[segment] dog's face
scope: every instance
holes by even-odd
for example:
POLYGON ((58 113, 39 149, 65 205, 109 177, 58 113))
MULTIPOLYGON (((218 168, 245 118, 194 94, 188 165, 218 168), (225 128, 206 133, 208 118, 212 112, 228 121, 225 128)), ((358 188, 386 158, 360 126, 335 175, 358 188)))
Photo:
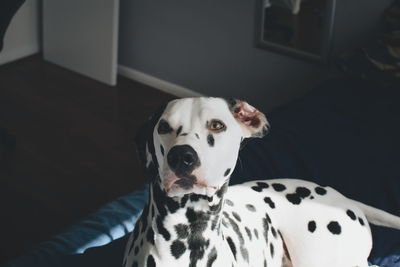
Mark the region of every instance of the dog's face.
POLYGON ((146 144, 146 166, 155 168, 160 180, 162 189, 171 197, 194 193, 211 196, 225 183, 233 171, 236 163, 241 142, 244 138, 255 137, 262 137, 266 132, 268 125, 265 115, 245 102, 236 100, 227 100, 220 98, 203 98, 187 98, 171 101, 156 120, 152 130, 153 140, 146 144))

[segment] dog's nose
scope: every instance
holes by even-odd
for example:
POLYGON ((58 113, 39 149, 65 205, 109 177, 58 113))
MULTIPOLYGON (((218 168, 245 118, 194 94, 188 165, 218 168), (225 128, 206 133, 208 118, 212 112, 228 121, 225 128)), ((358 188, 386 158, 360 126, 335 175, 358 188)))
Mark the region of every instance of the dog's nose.
POLYGON ((176 146, 172 147, 168 153, 167 157, 167 161, 172 171, 173 171, 178 174, 180 173, 184 174, 188 174, 192 172, 199 164, 199 160, 198 156, 196 152, 191 146, 187 145, 178 145, 180 146, 176 146))

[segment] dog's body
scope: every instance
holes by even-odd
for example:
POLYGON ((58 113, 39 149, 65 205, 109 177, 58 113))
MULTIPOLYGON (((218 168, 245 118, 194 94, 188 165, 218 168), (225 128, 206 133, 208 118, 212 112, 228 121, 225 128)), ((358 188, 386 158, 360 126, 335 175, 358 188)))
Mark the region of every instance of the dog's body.
POLYGON ((234 167, 242 138, 261 135, 267 125, 265 117, 247 103, 235 102, 228 105, 222 99, 199 98, 173 101, 150 126, 151 138, 143 143, 141 156, 151 177, 150 196, 149 201, 128 242, 124 259, 124 267, 182 266, 199 267, 224 266, 244 267, 248 266, 289 267, 368 267, 367 258, 372 247, 372 240, 368 222, 400 229, 400 218, 349 199, 329 187, 323 187, 307 181, 288 179, 250 182, 228 188, 229 177, 234 167), (211 157, 214 152, 219 155, 215 158, 211 157), (223 137, 232 139, 225 142, 223 137))

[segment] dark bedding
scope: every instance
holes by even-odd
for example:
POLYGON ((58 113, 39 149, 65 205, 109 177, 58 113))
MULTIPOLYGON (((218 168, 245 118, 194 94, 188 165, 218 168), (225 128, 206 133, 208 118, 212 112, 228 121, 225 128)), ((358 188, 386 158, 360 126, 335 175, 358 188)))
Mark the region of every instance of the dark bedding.
MULTIPOLYGON (((232 183, 238 183, 249 180, 279 178, 285 177, 306 179, 325 185, 330 185, 349 197, 383 209, 400 216, 400 85, 382 87, 366 82, 346 78, 327 82, 304 97, 271 113, 268 117, 272 126, 271 133, 264 138, 248 141, 241 152, 237 167, 232 177, 232 183)), ((130 231, 145 200, 145 194, 135 199, 143 202, 131 202, 131 195, 112 202, 106 212, 100 211, 88 217, 86 221, 73 227, 69 232, 63 234, 48 242, 42 244, 8 266, 120 266, 128 231, 130 231), (123 226, 121 231, 111 233, 110 221, 113 220, 113 230, 118 223, 123 226), (109 242, 106 246, 88 249, 81 249, 102 245, 109 242), (96 241, 96 236, 104 237, 96 241)), ((387 267, 400 267, 400 231, 373 226, 374 246, 370 259, 372 263, 387 267)))
MULTIPOLYGON (((270 134, 260 140, 251 140, 241 152, 239 161, 231 182, 237 183, 258 178, 266 178, 297 177, 333 187, 348 197, 361 201, 400 216, 400 85, 381 87, 369 82, 349 79, 328 82, 305 97, 270 114, 269 120, 272 127, 270 134)), ((400 231, 373 226, 374 247, 370 258, 373 263, 383 266, 400 266, 400 231)))

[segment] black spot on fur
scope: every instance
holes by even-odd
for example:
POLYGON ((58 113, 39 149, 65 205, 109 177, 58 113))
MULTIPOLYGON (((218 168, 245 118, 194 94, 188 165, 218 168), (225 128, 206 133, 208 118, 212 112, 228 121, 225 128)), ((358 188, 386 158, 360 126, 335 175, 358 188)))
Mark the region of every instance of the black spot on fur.
POLYGON ((364 226, 365 224, 362 218, 359 217, 358 220, 361 225, 364 226))
POLYGON ((241 253, 245 261, 249 262, 249 258, 248 251, 244 246, 242 246, 240 247, 241 253))
POLYGON ((192 208, 188 208, 186 212, 186 216, 188 220, 190 223, 199 222, 201 223, 200 229, 196 229, 196 230, 200 230, 201 228, 204 232, 205 228, 205 227, 209 218, 209 215, 201 211, 196 211, 192 208))
POLYGON ((241 222, 241 218, 238 213, 237 213, 233 211, 232 214, 235 219, 240 222, 241 222))
POLYGON ((193 193, 191 195, 190 193, 190 198, 191 202, 196 202, 200 200, 201 199, 208 200, 208 197, 206 195, 202 195, 193 193))
POLYGON ((163 120, 160 120, 157 130, 158 133, 161 134, 168 134, 172 132, 173 130, 170 126, 166 121, 162 119, 163 120))
POLYGON ((225 182, 223 186, 216 192, 217 197, 221 198, 226 192, 228 187, 228 182, 225 182))
POLYGON ((133 234, 133 240, 131 244, 131 246, 129 250, 129 254, 130 253, 135 243, 135 240, 137 240, 139 233, 139 224, 138 222, 135 226, 133 234))
POLYGON ((175 213, 178 208, 180 207, 180 203, 167 196, 166 196, 165 192, 162 191, 158 183, 157 182, 153 182, 153 199, 156 205, 159 214, 156 219, 156 223, 158 231, 164 238, 168 242, 170 238, 170 234, 163 224, 165 216, 167 215, 167 207, 170 213, 175 213))
POLYGON ((272 225, 271 230, 272 234, 274 238, 277 238, 277 233, 274 227, 272 225))
POLYGON ((286 194, 286 197, 288 201, 295 205, 299 205, 301 203, 302 199, 304 199, 310 196, 311 192, 310 190, 304 187, 297 187, 295 193, 286 194))
POLYGON ((179 136, 187 136, 189 134, 187 133, 183 133, 179 136))
POLYGON ((258 234, 258 230, 256 229, 253 230, 253 231, 256 238, 258 239, 259 238, 258 234))
POLYGON ((237 100, 233 98, 224 98, 224 99, 228 105, 228 106, 231 110, 234 109, 237 103, 237 100))
POLYGON ((149 228, 146 235, 147 239, 150 243, 154 245, 155 243, 154 236, 154 232, 152 228, 150 226, 149 228))
POLYGON ((252 238, 252 234, 249 228, 247 227, 245 227, 245 230, 251 242, 252 238))
POLYGON ((218 232, 219 230, 220 225, 219 227, 218 223, 219 221, 219 216, 215 216, 215 217, 212 221, 211 226, 211 230, 214 231, 218 224, 218 232))
POLYGON ((163 217, 159 216, 157 216, 156 221, 157 228, 159 233, 163 236, 166 241, 169 241, 171 236, 170 235, 170 234, 166 228, 164 227, 163 222, 163 217))
POLYGON ((209 209, 211 214, 216 214, 220 212, 222 208, 223 199, 221 198, 219 202, 217 202, 219 203, 211 206, 210 207, 209 209))
POLYGON ((184 208, 189 198, 189 195, 187 194, 183 196, 181 200, 180 207, 183 208, 184 208))
POLYGON ((274 255, 274 247, 272 243, 270 243, 270 250, 271 256, 273 259, 274 255))
POLYGON ((226 198, 225 203, 229 206, 233 206, 234 204, 231 200, 227 199, 226 198))
POLYGON ((314 199, 314 195, 313 197, 311 194, 310 199, 314 199))
POLYGON ((139 247, 135 247, 134 251, 134 255, 137 255, 139 251, 139 247))
POLYGON ((308 197, 311 193, 312 192, 308 189, 304 187, 297 187, 296 189, 296 193, 300 196, 299 197, 304 199, 304 198, 308 197))
POLYGON ((189 229, 190 227, 190 233, 188 239, 188 248, 190 251, 189 259, 190 257, 190 263, 189 267, 194 267, 197 265, 197 261, 204 257, 205 250, 209 245, 210 241, 205 239, 203 236, 203 232, 206 230, 207 224, 210 219, 210 215, 204 212, 200 211, 196 211, 192 208, 188 208, 186 212, 186 216, 190 224, 189 229))
POLYGON ((187 225, 183 224, 178 224, 174 226, 175 230, 175 232, 176 232, 179 239, 184 239, 188 237, 189 233, 189 227, 187 225))
POLYGON ((263 218, 263 222, 262 220, 264 230, 263 233, 266 243, 268 244, 268 237, 269 225, 267 217, 263 218))
MULTIPOLYGON (((138 263, 137 262, 133 262, 132 267, 138 267, 138 263)), ((125 266, 125 264, 122 265, 125 266)))
POLYGON ((225 172, 224 175, 225 177, 228 176, 231 170, 229 167, 225 172))
POLYGON ((273 210, 275 208, 275 204, 270 197, 265 197, 264 200, 273 210))
POLYGON ((237 223, 231 218, 227 212, 223 212, 224 215, 228 220, 233 229, 237 235, 240 243, 240 250, 244 259, 247 261, 248 261, 248 253, 246 249, 244 247, 244 238, 241 232, 237 223))
POLYGON ((312 234, 316 229, 316 222, 314 221, 310 221, 308 224, 308 229, 312 234))
POLYGON ((263 182, 257 182, 257 184, 256 182, 257 186, 263 189, 266 188, 264 189, 269 188, 269 185, 267 183, 263 182))
POLYGON ((170 245, 171 254, 177 259, 186 251, 186 247, 183 242, 179 241, 180 240, 176 240, 170 245))
POLYGON ((147 259, 147 267, 156 267, 156 264, 154 259, 152 255, 149 255, 147 259))
POLYGON ((242 243, 243 245, 244 241, 243 236, 239 228, 239 227, 235 221, 231 218, 230 217, 228 213, 224 211, 223 214, 229 222, 229 224, 230 224, 237 235, 239 239, 241 245, 242 243))
POLYGON ((327 226, 328 230, 333 234, 338 235, 341 233, 341 227, 337 221, 331 221, 327 226))
POLYGON ((286 188, 286 186, 282 184, 278 183, 273 183, 272 186, 273 187, 275 191, 280 192, 284 191, 286 188))
POLYGON ((231 250, 233 255, 234 255, 235 260, 236 260, 236 256, 237 250, 236 252, 236 247, 231 237, 228 236, 226 239, 231 250))
POLYGON ((161 144, 160 147, 161 153, 164 157, 164 148, 161 144))
POLYGON ((176 201, 169 197, 168 196, 165 200, 165 202, 171 214, 175 213, 179 208, 179 202, 176 201))
POLYGON ((348 209, 346 212, 346 213, 352 220, 356 220, 356 216, 354 212, 352 210, 348 209))
POLYGON ((182 126, 179 126, 178 130, 177 128, 176 136, 180 136, 178 135, 180 134, 182 130, 182 126))
POLYGON ((195 134, 196 138, 199 139, 201 138, 199 136, 196 132, 195 134))
POLYGON ((287 194, 286 197, 288 200, 290 202, 295 205, 299 205, 301 203, 301 199, 299 195, 295 193, 291 194, 287 194))
POLYGON ((319 186, 315 188, 315 192, 320 195, 325 195, 327 192, 327 190, 322 187, 319 186))
POLYGON ((270 217, 267 212, 266 216, 267 222, 270 223, 272 222, 270 217))
POLYGON ((147 231, 148 218, 149 208, 150 210, 149 205, 145 205, 147 206, 145 207, 141 216, 141 221, 142 225, 141 229, 141 233, 144 233, 146 229, 147 231))
POLYGON ((208 141, 209 146, 213 147, 215 142, 214 138, 212 134, 208 134, 207 139, 207 143, 208 141))
POLYGON ((254 191, 259 192, 263 191, 262 190, 262 188, 258 186, 253 186, 251 187, 254 191))
POLYGON ((217 257, 217 251, 215 247, 214 246, 208 256, 207 265, 207 267, 212 267, 213 264, 217 257))
POLYGON ((249 211, 256 212, 256 207, 255 209, 254 205, 250 204, 246 204, 246 207, 249 211))

